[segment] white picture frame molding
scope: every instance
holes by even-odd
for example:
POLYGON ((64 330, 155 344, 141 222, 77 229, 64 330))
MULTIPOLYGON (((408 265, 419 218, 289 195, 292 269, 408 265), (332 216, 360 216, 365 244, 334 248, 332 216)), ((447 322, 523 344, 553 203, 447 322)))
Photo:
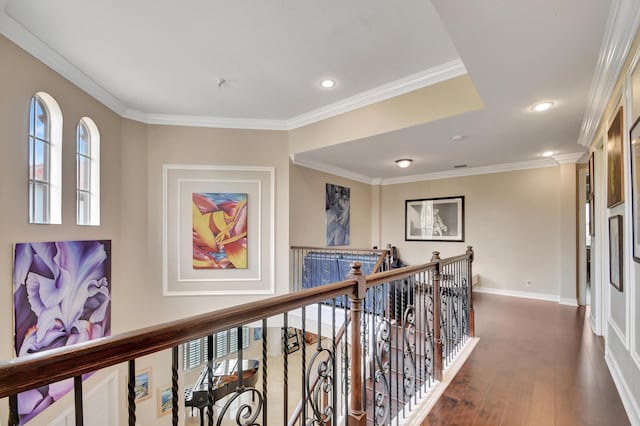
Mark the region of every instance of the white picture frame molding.
POLYGON ((223 166, 164 164, 163 169, 163 185, 162 200, 163 218, 162 223, 163 277, 163 296, 227 295, 250 294, 274 295, 275 287, 275 167, 241 166, 223 166), (225 193, 246 193, 248 198, 248 263, 246 269, 193 269, 192 264, 192 217, 191 210, 192 194, 198 192, 225 193))

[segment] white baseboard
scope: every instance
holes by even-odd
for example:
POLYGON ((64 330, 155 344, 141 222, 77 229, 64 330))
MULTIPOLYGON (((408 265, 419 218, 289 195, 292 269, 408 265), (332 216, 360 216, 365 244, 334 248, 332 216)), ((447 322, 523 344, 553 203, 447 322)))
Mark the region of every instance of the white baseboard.
POLYGON ((611 356, 611 352, 606 351, 605 360, 617 389, 630 422, 632 426, 640 426, 640 409, 633 397, 633 393, 631 392, 617 363, 614 357, 611 356))
POLYGON ((559 301, 559 304, 562 305, 574 307, 579 307, 579 305, 576 298, 563 298, 561 297, 559 301))
POLYGON ((528 292, 517 291, 511 290, 499 289, 483 287, 474 287, 473 290, 475 292, 491 294, 506 296, 523 298, 541 300, 545 301, 560 302, 561 300, 559 296, 551 294, 528 292))

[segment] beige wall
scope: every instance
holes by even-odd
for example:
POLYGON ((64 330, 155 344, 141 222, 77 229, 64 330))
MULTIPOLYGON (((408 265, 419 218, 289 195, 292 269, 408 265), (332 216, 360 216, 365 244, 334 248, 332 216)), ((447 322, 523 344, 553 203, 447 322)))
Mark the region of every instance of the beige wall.
MULTIPOLYGON (((0 360, 14 357, 13 338, 13 310, 12 291, 13 245, 19 242, 88 239, 112 239, 112 280, 116 289, 115 302, 122 296, 122 282, 126 280, 127 273, 122 270, 122 250, 125 245, 120 237, 122 172, 120 135, 122 120, 108 109, 0 35, 0 94, 0 162, 0 196, 0 271, 3 283, 0 301, 0 360), (32 96, 39 91, 46 92, 55 98, 63 112, 62 175, 62 225, 28 225, 28 206, 27 139, 29 103, 32 96), (75 134, 77 122, 84 116, 92 117, 99 129, 101 137, 102 175, 102 204, 101 227, 76 226, 75 210, 75 134)), ((6 420, 8 416, 6 400, 0 403, 0 418, 6 420)), ((48 417, 58 414, 64 406, 64 402, 53 406, 48 417)), ((37 420, 33 424, 45 424, 46 420, 37 420)), ((118 331, 115 323, 111 330, 118 331)))
POLYGON ((441 251, 441 257, 463 254, 468 244, 475 249, 474 273, 480 274, 480 286, 501 290, 536 293, 558 297, 560 291, 561 271, 564 267, 570 268, 575 272, 575 265, 561 265, 560 210, 560 200, 564 195, 558 183, 560 179, 560 166, 529 170, 382 186, 381 206, 382 242, 397 245, 401 260, 411 264, 428 262, 434 250, 441 251), (405 211, 405 200, 453 196, 465 195, 465 243, 404 241, 405 211), (531 280, 532 287, 525 287, 525 280, 531 280))
POLYGON ((388 132, 476 110, 481 109, 484 105, 470 78, 467 74, 383 101, 293 130, 289 134, 289 151, 293 154, 388 132))
POLYGON ((325 247, 326 243, 325 229, 326 225, 325 208, 325 184, 330 183, 350 188, 350 242, 349 247, 358 248, 370 248, 371 241, 372 194, 370 185, 291 164, 290 169, 290 190, 291 206, 290 225, 291 245, 325 247))
MULTIPOLYGON (((162 297, 162 163, 188 164, 270 166, 275 168, 275 240, 276 293, 288 292, 289 214, 289 173, 287 133, 270 131, 245 131, 159 126, 152 126, 123 119, 7 40, 0 36, 0 123, 0 195, 0 271, 4 277, 5 285, 0 297, 0 359, 13 358, 13 308, 12 295, 13 243, 21 242, 84 239, 112 239, 112 334, 253 300, 263 296, 238 297, 234 296, 162 297), (63 209, 61 225, 31 225, 27 223, 27 152, 28 108, 31 97, 38 91, 45 91, 56 99, 63 113, 63 209), (92 117, 101 133, 101 225, 97 227, 75 226, 75 126, 82 116, 92 117)), ((170 383, 170 354, 164 352, 137 360, 137 369, 153 367, 153 397, 139 404, 137 414, 140 424, 170 424, 170 416, 156 419, 155 388, 170 383)), ((85 391, 90 393, 94 383, 98 382, 115 370, 122 391, 118 399, 121 424, 126 424, 125 366, 97 374, 85 383, 85 391)), ((36 426, 48 424, 71 404, 72 396, 67 396, 29 424, 36 426)), ((0 418, 8 419, 7 400, 0 401, 0 418)))

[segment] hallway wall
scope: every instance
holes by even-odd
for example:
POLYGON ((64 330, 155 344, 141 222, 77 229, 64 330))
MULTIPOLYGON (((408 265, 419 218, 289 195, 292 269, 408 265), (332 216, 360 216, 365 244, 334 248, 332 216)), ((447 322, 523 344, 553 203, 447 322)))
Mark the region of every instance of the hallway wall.
MULTIPOLYGON (((12 294, 13 245, 18 242, 106 239, 112 240, 112 335, 146 326, 259 299, 266 296, 217 296, 163 297, 162 292, 162 169, 163 163, 251 166, 269 166, 275 168, 275 294, 288 292, 289 226, 289 171, 288 144, 286 132, 195 128, 148 125, 122 118, 0 35, 0 57, 4 66, 0 67, 0 186, 0 271, 6 284, 0 298, 0 359, 13 359, 13 305, 12 294), (62 225, 28 225, 27 129, 30 98, 38 91, 46 91, 59 103, 63 116, 62 225), (87 115, 95 121, 101 136, 101 226, 75 226, 76 196, 75 133, 78 120, 87 115)), ((152 397, 138 405, 137 414, 140 424, 170 424, 170 417, 156 418, 155 388, 170 383, 170 353, 164 352, 137 360, 137 369, 153 368, 152 397)), ((29 423, 34 426, 50 424, 72 403, 73 396, 71 392, 29 423)), ((113 372, 121 385, 126 379, 125 365, 101 371, 84 382, 84 391, 91 392, 113 372)), ((126 424, 125 386, 118 386, 119 413, 121 424, 126 424)), ((8 419, 8 401, 4 398, 0 403, 0 419, 8 419)))
MULTIPOLYGON (((411 265, 429 261, 434 250, 440 251, 442 258, 463 253, 468 245, 472 245, 476 253, 473 270, 481 278, 477 289, 505 293, 529 293, 534 297, 559 301, 563 269, 561 239, 561 199, 569 196, 558 183, 561 179, 559 166, 534 169, 382 186, 381 207, 382 241, 398 246, 400 258, 411 265), (457 196, 465 196, 465 242, 427 242, 405 241, 405 200, 457 196), (531 287, 526 286, 526 280, 531 281, 531 287)), ((575 264, 571 265, 575 274, 575 264)), ((571 285, 575 288, 575 278, 571 285)))

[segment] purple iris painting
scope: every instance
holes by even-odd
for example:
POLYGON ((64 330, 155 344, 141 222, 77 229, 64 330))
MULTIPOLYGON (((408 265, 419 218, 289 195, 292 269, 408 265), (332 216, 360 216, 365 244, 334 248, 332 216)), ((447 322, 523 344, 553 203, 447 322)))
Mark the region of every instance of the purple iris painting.
MULTIPOLYGON (((110 335, 111 317, 111 241, 72 241, 16 244, 13 276, 15 319, 15 347, 17 356, 22 356, 110 335)), ((18 410, 21 425, 26 423, 73 388, 73 380, 70 379, 18 394, 18 410)))

